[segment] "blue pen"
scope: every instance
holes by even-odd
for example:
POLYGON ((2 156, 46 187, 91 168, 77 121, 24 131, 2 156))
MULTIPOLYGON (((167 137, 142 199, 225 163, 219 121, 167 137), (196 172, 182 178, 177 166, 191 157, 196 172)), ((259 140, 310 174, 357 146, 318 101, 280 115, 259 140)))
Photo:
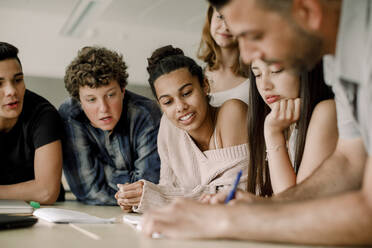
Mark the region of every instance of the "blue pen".
POLYGON ((226 204, 235 197, 235 195, 237 188, 238 185, 241 177, 242 175, 242 171, 241 169, 238 173, 236 178, 234 184, 233 188, 232 188, 224 202, 226 204))

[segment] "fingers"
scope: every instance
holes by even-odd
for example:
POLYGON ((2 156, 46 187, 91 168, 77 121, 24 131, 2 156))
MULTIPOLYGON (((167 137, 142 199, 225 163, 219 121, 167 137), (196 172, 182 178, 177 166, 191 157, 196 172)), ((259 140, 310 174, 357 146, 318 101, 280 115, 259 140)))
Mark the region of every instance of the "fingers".
POLYGON ((293 116, 294 121, 298 121, 300 117, 300 111, 301 103, 300 98, 296 98, 294 101, 294 118, 293 116))
POLYGON ((141 200, 141 197, 137 197, 135 198, 129 198, 131 199, 125 198, 119 198, 117 201, 118 205, 131 206, 138 206, 141 200))
POLYGON ((163 233, 163 229, 165 228, 166 224, 166 220, 163 220, 162 214, 161 212, 153 211, 149 211, 144 214, 141 225, 142 227, 142 233, 146 236, 151 238, 154 232, 155 233, 163 233))
POLYGON ((217 194, 211 198, 209 203, 212 204, 224 204, 226 198, 229 193, 229 192, 230 191, 226 190, 224 191, 223 191, 217 194))
POLYGON ((115 198, 117 199, 122 198, 130 199, 131 198, 137 198, 142 196, 143 190, 143 182, 141 181, 137 181, 137 182, 130 184, 118 184, 119 191, 115 194, 115 198))
POLYGON ((253 194, 239 190, 239 191, 236 192, 235 199, 232 201, 231 202, 232 205, 242 203, 254 203, 257 198, 258 197, 253 194))
POLYGON ((122 211, 127 213, 132 212, 132 206, 125 206, 119 205, 122 210, 122 211))
POLYGON ((183 213, 182 209, 186 201, 180 199, 176 199, 175 201, 163 208, 156 210, 150 210, 145 213, 142 222, 142 231, 145 236, 150 237, 155 233, 161 234, 169 238, 174 237, 174 235, 172 232, 175 228, 177 226, 179 214, 183 213))
POLYGON ((139 181, 129 184, 128 183, 124 184, 117 184, 117 188, 118 187, 120 191, 125 191, 134 190, 139 188, 143 188, 144 182, 142 181, 139 181))
POLYGON ((294 99, 283 99, 274 103, 270 105, 271 109, 271 111, 267 117, 267 123, 265 123, 276 130, 277 129, 280 131, 286 128, 290 125, 298 120, 300 116, 300 100, 301 99, 298 98, 294 99))
POLYGON ((212 194, 203 194, 199 199, 198 201, 202 203, 209 203, 210 198, 211 200, 212 194))
POLYGON ((129 191, 123 191, 125 192, 118 191, 117 194, 118 198, 117 199, 121 198, 125 198, 127 199, 141 197, 142 195, 142 191, 143 193, 142 189, 137 189, 139 190, 129 191))
POLYGON ((137 182, 130 184, 118 184, 119 191, 115 194, 115 197, 117 201, 117 204, 121 207, 123 211, 131 210, 133 206, 137 206, 140 204, 142 196, 143 190, 143 182, 141 181, 137 181, 137 182))

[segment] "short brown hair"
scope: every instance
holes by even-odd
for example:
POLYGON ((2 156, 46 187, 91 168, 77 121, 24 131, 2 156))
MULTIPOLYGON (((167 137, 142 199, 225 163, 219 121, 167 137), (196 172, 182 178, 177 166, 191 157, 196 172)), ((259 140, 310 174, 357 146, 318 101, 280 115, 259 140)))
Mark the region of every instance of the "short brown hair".
MULTIPOLYGON (((293 0, 256 0, 256 3, 260 5, 261 7, 272 10, 277 11, 287 11, 289 10, 293 0)), ((230 2, 232 0, 208 0, 211 5, 218 9, 222 8, 224 6, 230 2)))
POLYGON ((128 73, 127 72, 127 67, 121 55, 114 51, 101 47, 85 47, 78 51, 78 56, 72 61, 66 69, 66 73, 64 78, 65 86, 71 97, 79 100, 79 88, 86 86, 93 88, 97 88, 109 84, 111 80, 116 80, 119 84, 121 88, 125 88, 127 84, 128 73))

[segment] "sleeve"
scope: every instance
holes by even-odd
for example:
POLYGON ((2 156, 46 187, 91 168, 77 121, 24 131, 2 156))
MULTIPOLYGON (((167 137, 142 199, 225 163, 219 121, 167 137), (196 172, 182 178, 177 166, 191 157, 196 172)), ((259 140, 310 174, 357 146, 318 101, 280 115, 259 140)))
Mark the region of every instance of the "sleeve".
MULTIPOLYGON (((214 194, 222 190, 231 190, 232 185, 234 181, 234 178, 229 178, 229 183, 224 185, 213 183, 206 185, 198 185, 197 187, 188 189, 189 188, 176 187, 171 185, 167 185, 161 184, 157 185, 147 181, 143 180, 144 184, 143 188, 143 192, 140 203, 137 207, 133 207, 133 212, 143 213, 150 209, 154 209, 165 206, 170 203, 174 200, 178 198, 188 198, 192 199, 197 200, 204 194, 214 194)), ((247 186, 247 171, 245 170, 245 174, 242 178, 237 188, 245 191, 247 186)), ((233 175, 236 176, 236 173, 233 175)))
POLYGON ((63 130, 62 121, 56 109, 52 106, 47 106, 42 110, 38 113, 33 123, 30 127, 32 132, 33 144, 36 149, 40 147, 53 142, 62 138, 63 130))
POLYGON ((353 112, 347 97, 347 93, 345 88, 341 85, 340 78, 337 77, 337 70, 336 61, 334 57, 330 55, 323 56, 324 76, 325 80, 329 86, 332 86, 332 89, 335 95, 335 99, 337 116, 337 125, 339 133, 339 137, 342 138, 347 139, 359 137, 361 135, 359 131, 357 123, 353 115, 353 112))
POLYGON ((91 140, 88 135, 86 130, 82 124, 73 120, 65 121, 65 128, 66 136, 63 142, 63 150, 64 156, 63 167, 65 176, 72 191, 78 200, 88 204, 97 205, 117 205, 114 196, 117 190, 116 188, 111 187, 105 175, 104 169, 106 165, 100 157, 101 156, 96 143, 91 140))
MULTIPOLYGON (((367 48, 367 61, 365 66, 366 70, 365 79, 365 84, 363 84, 359 97, 360 99, 359 105, 360 109, 359 116, 361 119, 361 124, 363 132, 365 132, 365 137, 366 149, 369 155, 372 156, 372 130, 371 126, 372 120, 372 110, 371 106, 372 102, 372 44, 372 31, 369 32, 369 39, 367 43, 369 45, 367 48)), ((369 25, 371 31, 372 24, 372 18, 369 19, 370 23, 369 25)), ((372 7, 370 3, 370 9, 372 12, 372 7)))
POLYGON ((136 152, 136 158, 134 162, 134 170, 130 172, 131 174, 131 182, 135 182, 141 179, 145 179, 146 180, 154 183, 158 183, 159 181, 160 161, 158 153, 157 143, 158 129, 159 131, 160 110, 156 109, 159 112, 158 115, 148 115, 147 118, 142 118, 139 120, 137 120, 134 137, 135 141, 135 145, 134 149, 136 152))
POLYGON ((337 115, 337 124, 339 132, 339 136, 340 138, 349 139, 356 138, 361 136, 358 126, 358 125, 353 115, 353 112, 349 102, 347 98, 346 93, 342 88, 341 84, 337 82, 332 88, 335 94, 335 98, 337 115))
POLYGON ((172 167, 169 161, 169 155, 167 147, 167 127, 162 121, 159 132, 158 141, 158 149, 161 161, 160 182, 158 185, 144 180, 143 192, 140 203, 137 207, 133 207, 134 212, 142 213, 150 209, 161 207, 168 204, 177 198, 189 198, 197 200, 204 194, 213 194, 222 189, 230 189, 234 181, 235 177, 240 169, 244 169, 244 175, 239 183, 238 188, 245 190, 246 189, 247 175, 247 171, 246 160, 244 159, 234 162, 234 166, 229 170, 222 173, 215 178, 211 178, 210 184, 204 185, 199 185, 194 188, 186 188, 182 187, 178 184, 177 179, 173 172, 172 167))
POLYGON ((216 192, 216 185, 199 185, 195 188, 191 189, 172 187, 165 185, 157 185, 147 181, 144 181, 143 194, 139 206, 133 208, 133 212, 143 213, 148 210, 164 206, 168 204, 177 198, 190 198, 195 200, 199 199, 202 194, 207 193, 211 194, 216 192))

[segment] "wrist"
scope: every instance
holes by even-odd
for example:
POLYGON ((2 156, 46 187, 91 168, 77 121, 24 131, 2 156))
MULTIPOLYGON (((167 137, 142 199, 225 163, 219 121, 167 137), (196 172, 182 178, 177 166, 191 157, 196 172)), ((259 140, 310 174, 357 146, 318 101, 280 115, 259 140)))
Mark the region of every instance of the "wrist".
POLYGON ((264 133, 265 137, 275 137, 282 136, 284 135, 283 130, 279 128, 269 127, 265 126, 264 129, 264 133))
POLYGON ((264 131, 264 135, 265 143, 267 148, 273 147, 279 145, 285 145, 286 143, 285 139, 284 134, 283 132, 279 132, 271 131, 266 132, 266 130, 264 131))
MULTIPOLYGON (((224 211, 223 209, 223 211, 219 211, 219 220, 220 218, 218 225, 214 225, 216 229, 214 235, 219 238, 232 238, 233 234, 232 236, 231 230, 232 231, 234 227, 234 222, 233 224, 234 216, 233 218, 234 213, 231 211, 224 211)), ((217 207, 221 210, 221 206, 215 206, 217 207)), ((228 206, 226 207, 230 207, 232 206, 228 206)))

